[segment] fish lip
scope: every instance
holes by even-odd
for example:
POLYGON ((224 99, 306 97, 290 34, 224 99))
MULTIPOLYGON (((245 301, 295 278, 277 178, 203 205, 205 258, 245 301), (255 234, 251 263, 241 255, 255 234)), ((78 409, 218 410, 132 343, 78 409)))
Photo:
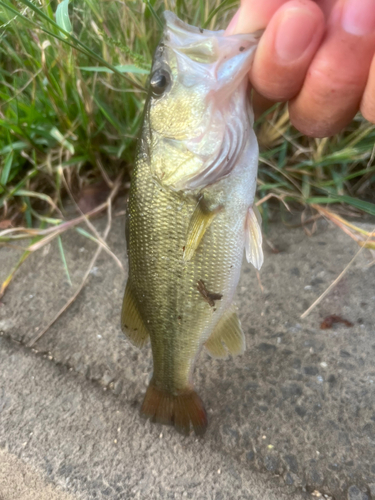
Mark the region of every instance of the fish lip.
POLYGON ((228 39, 241 39, 252 42, 258 42, 266 29, 261 29, 251 33, 245 33, 225 36, 225 30, 211 30, 194 26, 187 23, 178 18, 176 14, 168 10, 163 12, 163 16, 165 21, 165 25, 164 29, 165 33, 170 29, 177 34, 187 34, 185 33, 196 35, 200 39, 206 38, 211 35, 215 37, 222 36, 228 39))
MULTIPOLYGON (((241 77, 250 69, 261 32, 225 36, 225 30, 213 31, 196 27, 183 22, 173 13, 165 10, 164 15, 165 21, 164 34, 157 51, 162 50, 161 57, 155 57, 154 62, 161 64, 163 57, 164 47, 168 49, 175 54, 178 65, 182 64, 187 67, 191 64, 200 66, 199 73, 205 76, 215 91, 223 87, 223 82, 227 82, 227 86, 232 86, 234 79, 241 80, 237 74, 241 73, 241 77)), ((188 84, 192 76, 182 73, 184 80, 184 86, 195 86, 194 79, 188 84)))
POLYGON ((193 26, 185 22, 178 18, 176 14, 170 11, 166 10, 163 14, 167 30, 169 28, 176 32, 188 32, 199 36, 205 38, 209 34, 215 34, 216 37, 219 33, 220 34, 224 35, 224 30, 211 31, 211 30, 199 28, 200 27, 193 26))

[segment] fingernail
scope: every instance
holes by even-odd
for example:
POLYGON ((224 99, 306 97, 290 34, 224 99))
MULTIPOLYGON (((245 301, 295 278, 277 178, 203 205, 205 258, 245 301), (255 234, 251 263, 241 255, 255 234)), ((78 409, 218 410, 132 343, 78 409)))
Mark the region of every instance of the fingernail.
POLYGON ((277 55, 281 61, 290 63, 298 59, 303 55, 310 45, 312 41, 317 28, 317 22, 310 12, 299 9, 292 11, 288 11, 283 17, 280 22, 275 39, 275 47, 277 55))
POLYGON ((341 24, 344 30, 348 33, 358 36, 364 36, 369 34, 375 30, 375 0, 346 0, 344 6, 341 24))
POLYGON ((238 21, 239 16, 240 12, 240 9, 238 9, 236 13, 230 22, 224 34, 227 36, 233 34, 238 21))

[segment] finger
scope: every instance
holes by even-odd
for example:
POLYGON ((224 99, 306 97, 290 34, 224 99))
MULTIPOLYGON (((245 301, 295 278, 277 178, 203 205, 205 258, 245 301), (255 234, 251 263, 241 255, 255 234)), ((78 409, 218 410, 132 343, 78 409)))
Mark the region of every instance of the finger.
POLYGON ((340 0, 334 8, 328 21, 327 34, 312 62, 300 93, 289 105, 291 121, 301 132, 314 137, 323 137, 335 134, 340 131, 352 120, 359 108, 361 98, 365 88, 372 58, 375 48, 375 0, 340 0))
POLYGON ((244 33, 250 33, 265 28, 278 8, 288 0, 241 0, 241 4, 239 9, 232 20, 229 24, 225 34, 228 35, 244 33))
POLYGON ((337 2, 337 0, 315 0, 315 1, 319 6, 324 14, 326 18, 328 18, 334 6, 337 2))
POLYGON ((323 37, 325 26, 323 13, 315 3, 309 0, 291 0, 279 8, 270 21, 259 43, 250 75, 250 80, 257 91, 269 99, 276 101, 289 100, 299 92, 302 86, 309 66, 316 52, 323 37))
POLYGON ((363 116, 370 122, 375 123, 375 56, 374 56, 371 67, 369 76, 361 104, 361 111, 363 116))
POLYGON ((259 94, 255 89, 252 94, 252 104, 254 115, 255 120, 257 120, 269 109, 275 104, 275 102, 270 100, 259 94))

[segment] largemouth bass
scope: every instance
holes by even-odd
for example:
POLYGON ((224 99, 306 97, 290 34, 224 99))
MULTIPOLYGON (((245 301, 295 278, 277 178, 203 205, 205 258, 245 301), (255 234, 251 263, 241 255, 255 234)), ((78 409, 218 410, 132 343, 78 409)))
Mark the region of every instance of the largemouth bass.
POLYGON ((259 215, 254 205, 258 160, 258 146, 252 126, 253 120, 247 97, 247 76, 259 38, 256 34, 225 36, 223 31, 209 31, 187 25, 170 12, 166 12, 164 35, 155 53, 150 80, 150 87, 129 198, 126 230, 129 273, 122 309, 122 329, 133 344, 142 348, 150 339, 153 358, 153 373, 141 409, 141 414, 163 424, 172 424, 180 432, 186 434, 193 428, 196 434, 202 434, 207 426, 207 417, 202 401, 194 390, 192 378, 195 359, 204 345, 212 356, 219 358, 244 353, 245 339, 232 301, 239 280, 244 248, 249 262, 259 269, 263 262, 262 243, 259 215))

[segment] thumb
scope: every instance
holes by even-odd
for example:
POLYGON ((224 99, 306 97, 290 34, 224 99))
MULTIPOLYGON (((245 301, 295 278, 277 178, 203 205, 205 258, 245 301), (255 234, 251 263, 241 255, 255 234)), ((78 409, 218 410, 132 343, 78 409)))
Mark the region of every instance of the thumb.
POLYGON ((258 45, 250 75, 250 81, 254 88, 265 97, 273 101, 288 100, 297 95, 303 84, 307 71, 324 35, 325 27, 324 15, 316 3, 310 0, 262 0, 243 0, 239 10, 232 20, 225 34, 247 33, 267 27, 258 45))

